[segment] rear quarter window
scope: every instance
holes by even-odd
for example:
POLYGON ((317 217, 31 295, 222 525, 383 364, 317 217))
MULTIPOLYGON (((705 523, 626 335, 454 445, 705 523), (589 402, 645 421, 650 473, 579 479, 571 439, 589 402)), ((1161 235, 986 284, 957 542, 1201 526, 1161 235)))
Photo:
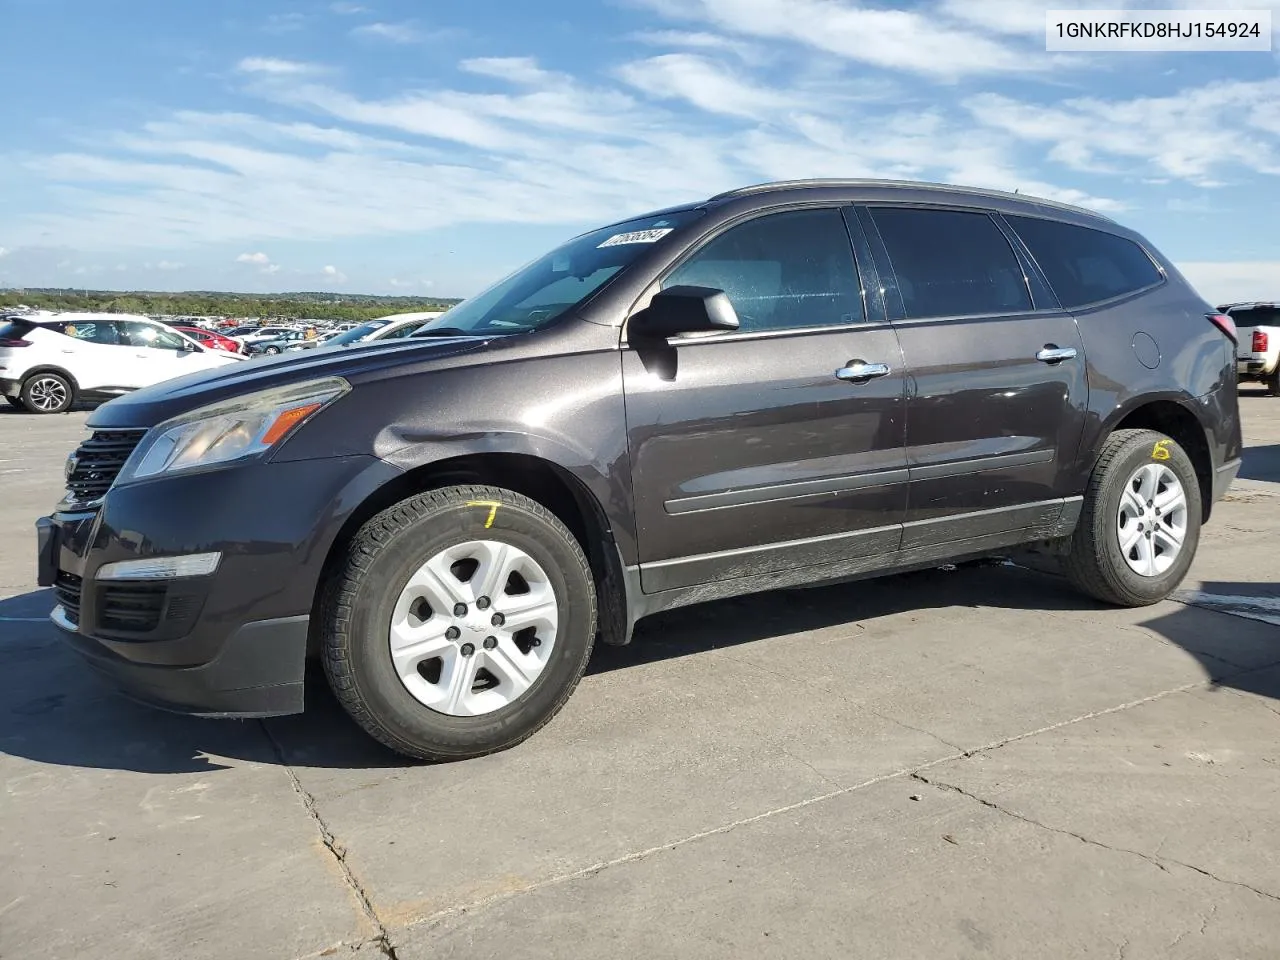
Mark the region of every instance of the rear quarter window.
POLYGON ((1161 282, 1164 277, 1146 252, 1133 241, 1095 229, 1049 220, 1007 215, 1006 220, 1020 236, 1045 275, 1064 308, 1073 308, 1133 293, 1161 282))

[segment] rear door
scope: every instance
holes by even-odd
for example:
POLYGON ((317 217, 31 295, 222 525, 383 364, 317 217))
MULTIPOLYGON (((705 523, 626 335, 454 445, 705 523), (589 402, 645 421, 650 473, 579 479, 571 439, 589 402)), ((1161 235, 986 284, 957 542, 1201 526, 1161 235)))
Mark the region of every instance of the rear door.
POLYGON ((908 372, 906 451, 910 479, 903 549, 1043 526, 1059 518, 1072 481, 1071 469, 1083 428, 1088 389, 1082 342, 1073 317, 1058 306, 1012 235, 998 218, 980 210, 885 205, 860 208, 859 219, 875 252, 885 285, 887 308, 897 330, 908 372))
POLYGON ((52 334, 47 339, 46 349, 50 363, 61 367, 72 375, 81 389, 90 390, 123 385, 116 379, 122 374, 117 364, 120 352, 118 335, 115 322, 110 320, 70 320, 40 325, 52 334))
POLYGON ((868 316, 848 233, 839 207, 771 212, 733 225, 712 236, 666 274, 655 288, 689 284, 725 290, 742 324, 737 332, 671 338, 669 350, 625 349, 623 356, 624 391, 643 590, 649 593, 713 581, 790 572, 800 568, 889 553, 897 549, 906 499, 903 441, 904 383, 901 355, 893 329, 878 311, 868 316))

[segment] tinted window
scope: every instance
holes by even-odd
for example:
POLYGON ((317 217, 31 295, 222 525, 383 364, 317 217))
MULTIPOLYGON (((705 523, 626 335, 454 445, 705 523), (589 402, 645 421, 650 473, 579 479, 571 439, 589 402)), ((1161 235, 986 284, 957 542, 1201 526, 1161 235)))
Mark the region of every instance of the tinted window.
POLYGON ((741 331, 750 331, 847 324, 864 319, 860 289, 847 230, 839 210, 825 209, 771 214, 734 227, 702 247, 665 279, 661 286, 692 285, 724 289, 738 314, 741 331))
POLYGON ((1022 270, 1005 236, 988 214, 916 209, 875 208, 871 214, 885 245, 896 276, 907 318, 1009 313, 1030 310, 1032 305, 1022 270))
POLYGON ((1071 308, 1130 293, 1160 282, 1162 276, 1147 254, 1136 244, 1124 238, 1085 227, 1035 218, 1011 216, 1006 218, 1027 245, 1064 307, 1071 308))
POLYGON ((109 345, 115 345, 119 343, 114 322, 106 321, 75 321, 55 325, 48 327, 75 339, 87 342, 109 345))

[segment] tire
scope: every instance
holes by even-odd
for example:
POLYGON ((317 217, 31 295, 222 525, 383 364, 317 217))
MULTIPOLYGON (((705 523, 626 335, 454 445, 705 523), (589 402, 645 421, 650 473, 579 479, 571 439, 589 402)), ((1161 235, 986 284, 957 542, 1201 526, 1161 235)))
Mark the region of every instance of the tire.
MULTIPOLYGON (((1181 583, 1195 557, 1202 519, 1201 491, 1194 467, 1186 452, 1170 437, 1152 430, 1118 430, 1105 443, 1086 490, 1082 513, 1063 565, 1069 580, 1082 592, 1104 602, 1127 607, 1146 606, 1164 599, 1181 583), (1184 502, 1180 519, 1168 508, 1157 518, 1149 505, 1146 514, 1138 516, 1132 506, 1124 508, 1131 514, 1122 531, 1122 499, 1131 505, 1142 502, 1136 487, 1130 499, 1128 487, 1141 470, 1144 477, 1172 475, 1180 486, 1184 502), (1167 549, 1162 560, 1159 551, 1170 542, 1167 538, 1181 522, 1181 547, 1167 549), (1120 539, 1125 530, 1126 539, 1139 538, 1127 558, 1120 539), (1134 565, 1147 566, 1145 574, 1135 570, 1134 565)), ((1170 482, 1150 502, 1171 494, 1174 488, 1170 482)))
MULTIPOLYGON (((321 637, 323 663, 330 687, 343 707, 365 731, 392 750, 417 759, 440 761, 467 759, 507 749, 530 737, 556 715, 579 683, 590 655, 596 631, 596 598, 593 577, 581 547, 565 526, 542 504, 508 490, 486 486, 453 486, 413 496, 371 518, 355 535, 333 576, 322 586, 321 637), (470 582, 445 581, 471 561, 451 560, 478 547, 521 557, 521 581, 512 573, 484 607, 470 582), (538 626, 503 634, 496 613, 504 604, 516 608, 521 583, 527 596, 549 597, 555 608, 538 626), (401 637, 415 630, 433 634, 446 653, 408 668, 411 656, 393 662, 393 616, 401 637), (515 673, 499 668, 522 633, 521 658, 542 657, 540 670, 525 689, 507 680, 515 673), (474 665, 478 681, 449 684, 449 676, 466 677, 457 664, 474 665), (449 605, 462 596, 470 598, 461 620, 449 605), (431 595, 410 601, 415 583, 426 584, 431 595), (445 623, 457 632, 447 644, 439 635, 445 623), (466 692, 447 695, 433 707, 430 698, 455 688, 466 692), (425 575, 428 561, 442 573, 434 578, 425 575), (450 709, 454 700, 472 707, 450 709), (443 616, 436 628, 429 626, 437 615, 443 616)), ((480 576, 485 567, 479 565, 469 576, 480 576)))
POLYGON ((1269 396, 1280 396, 1280 363, 1278 363, 1277 368, 1273 373, 1264 378, 1263 382, 1265 383, 1267 390, 1269 396))
POLYGON ((43 371, 31 375, 24 382, 20 394, 22 406, 29 412, 35 414, 52 414, 66 412, 75 401, 75 388, 66 376, 52 371, 43 371))

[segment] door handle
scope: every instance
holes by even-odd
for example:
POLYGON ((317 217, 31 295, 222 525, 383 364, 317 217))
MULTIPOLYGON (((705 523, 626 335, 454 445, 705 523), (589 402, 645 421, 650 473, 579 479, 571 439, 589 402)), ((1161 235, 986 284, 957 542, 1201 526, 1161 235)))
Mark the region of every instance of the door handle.
POLYGON ((890 365, 882 363, 870 363, 860 360, 852 360, 845 366, 835 371, 835 378, 845 381, 859 383, 875 378, 886 376, 890 373, 890 365))
POLYGON ((1076 359, 1077 351, 1075 348, 1059 348, 1052 344, 1048 344, 1036 354, 1036 360, 1049 364, 1056 364, 1066 360, 1076 359))

